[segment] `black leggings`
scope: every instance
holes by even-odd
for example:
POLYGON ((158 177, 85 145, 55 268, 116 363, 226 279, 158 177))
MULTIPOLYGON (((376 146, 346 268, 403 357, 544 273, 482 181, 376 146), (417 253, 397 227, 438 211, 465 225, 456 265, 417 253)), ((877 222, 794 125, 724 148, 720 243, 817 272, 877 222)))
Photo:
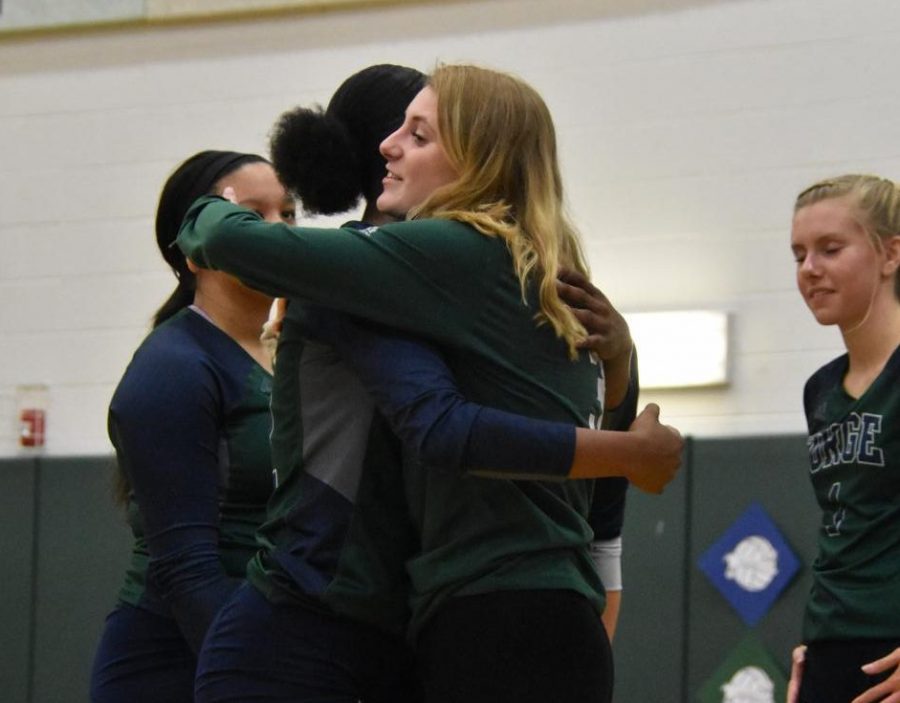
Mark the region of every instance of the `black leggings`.
POLYGON ((612 697, 613 665, 611 648, 599 615, 585 597, 573 591, 560 590, 499 591, 498 592, 452 599, 426 626, 417 644, 420 670, 425 686, 427 703, 609 703, 612 697))
POLYGON ((809 643, 807 649, 799 696, 800 703, 848 703, 864 691, 887 678, 893 670, 874 676, 867 675, 859 668, 864 664, 872 662, 885 656, 900 646, 900 640, 842 640, 809 643))

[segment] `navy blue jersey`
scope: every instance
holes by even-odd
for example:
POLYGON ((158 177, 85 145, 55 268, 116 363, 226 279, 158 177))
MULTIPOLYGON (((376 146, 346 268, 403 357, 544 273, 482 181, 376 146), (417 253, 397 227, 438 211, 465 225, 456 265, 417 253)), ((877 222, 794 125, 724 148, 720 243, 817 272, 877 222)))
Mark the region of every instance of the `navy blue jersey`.
POLYGON ((196 652, 212 618, 245 571, 246 564, 257 548, 255 532, 262 520, 272 487, 272 470, 269 447, 271 375, 231 338, 193 309, 185 309, 154 330, 138 348, 113 396, 108 417, 109 432, 120 467, 131 486, 127 516, 135 537, 132 558, 120 596, 122 602, 174 618, 196 652))

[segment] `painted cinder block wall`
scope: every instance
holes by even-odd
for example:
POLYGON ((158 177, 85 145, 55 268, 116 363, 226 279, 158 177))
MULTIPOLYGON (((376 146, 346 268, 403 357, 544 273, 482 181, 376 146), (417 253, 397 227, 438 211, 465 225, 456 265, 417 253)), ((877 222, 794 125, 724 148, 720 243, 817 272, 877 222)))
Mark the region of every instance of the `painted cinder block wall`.
POLYGON ((43 381, 51 388, 47 453, 71 456, 106 454, 105 410, 115 384, 172 281, 153 246, 152 216, 161 182, 177 161, 202 148, 265 151, 267 131, 278 113, 294 105, 326 101, 341 79, 368 63, 391 61, 428 69, 439 61, 470 61, 515 72, 533 83, 545 96, 556 119, 571 210, 583 230, 595 280, 624 311, 711 307, 732 313, 732 381, 726 388, 644 394, 662 405, 665 419, 689 434, 706 437, 803 432, 800 392, 807 374, 841 349, 836 331, 817 328, 796 294, 787 240, 792 197, 811 180, 839 172, 865 170, 900 178, 900 101, 895 84, 900 12, 894 0, 609 0, 473 0, 201 24, 0 37, 0 457, 18 453, 13 423, 16 385, 43 381))

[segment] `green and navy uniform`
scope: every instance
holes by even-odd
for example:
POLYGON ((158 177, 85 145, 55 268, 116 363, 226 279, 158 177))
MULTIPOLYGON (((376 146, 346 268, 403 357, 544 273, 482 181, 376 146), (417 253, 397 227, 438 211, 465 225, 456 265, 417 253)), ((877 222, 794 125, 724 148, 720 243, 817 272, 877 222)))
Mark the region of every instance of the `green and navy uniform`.
MULTIPOLYGON (((463 224, 445 220, 403 222, 370 229, 321 230, 266 223, 251 212, 215 197, 202 199, 189 212, 177 242, 185 253, 200 265, 225 270, 258 290, 310 301, 437 341, 465 396, 473 402, 536 417, 584 426, 598 423, 601 414, 596 367, 585 354, 571 362, 564 344, 548 326, 535 326, 536 302, 523 303, 510 255, 502 239, 486 236, 463 224)), ((444 598, 470 593, 519 588, 570 588, 587 595, 601 611, 604 597, 586 549, 592 535, 587 519, 594 482, 521 481, 478 479, 461 480, 455 473, 408 472, 406 484, 409 508, 421 542, 418 554, 407 564, 414 585, 414 630, 444 598), (511 554, 516 555, 515 565, 504 561, 511 554)), ((300 474, 283 476, 275 460, 282 494, 300 474)))
MULTIPOLYGON (((464 397, 438 349, 432 343, 332 311, 305 306, 306 334, 333 347, 356 373, 393 430, 407 446, 407 459, 417 467, 406 470, 438 469, 464 471, 471 476, 503 476, 515 471, 519 475, 565 475, 572 463, 576 433, 573 425, 532 419, 472 403, 464 397)), ((594 533, 593 547, 600 556, 596 561, 605 585, 621 588, 617 565, 602 556, 609 543, 621 537, 627 481, 624 477, 597 480, 589 520, 594 533)), ((627 392, 617 408, 603 411, 603 429, 627 430, 636 417, 638 389, 637 362, 634 356, 627 392)), ((599 382, 605 382, 602 365, 598 365, 599 382)))
MULTIPOLYGON (((595 612, 602 610, 603 590, 587 549, 593 533, 588 522, 594 481, 560 481, 569 465, 536 472, 507 470, 504 478, 462 477, 458 471, 404 471, 402 481, 379 479, 376 491, 363 490, 365 479, 349 493, 329 484, 330 476, 312 474, 296 463, 282 465, 276 425, 273 442, 279 484, 262 534, 267 546, 249 568, 248 577, 270 600, 302 602, 318 599, 336 612, 392 631, 405 603, 385 607, 394 596, 382 579, 404 578, 403 551, 411 548, 405 566, 412 579, 412 636, 449 600, 475 594, 515 590, 570 591, 581 595, 595 612), (331 531, 335 506, 348 502, 353 520, 331 531), (330 568, 335 569, 331 581, 320 577, 330 568), (297 521, 297 506, 307 514, 297 521), (379 591, 386 601, 371 600, 379 591)), ((570 362, 564 343, 547 327, 535 326, 536 303, 532 295, 525 304, 505 243, 456 222, 440 220, 400 223, 367 230, 319 230, 266 224, 247 211, 212 197, 193 207, 178 239, 182 249, 198 264, 231 272, 256 289, 324 305, 430 339, 438 344, 464 395, 474 402, 517 413, 582 426, 596 426, 602 414, 598 368, 585 354, 570 362)), ((389 462, 374 461, 363 477, 384 473, 389 462)), ((286 325, 280 344, 278 369, 288 336, 286 325)), ((278 416, 278 380, 272 406, 278 416)))
MULTIPOLYGON (((850 675, 860 682, 837 696, 850 700, 875 681, 858 671, 859 665, 883 656, 900 644, 900 548, 900 358, 900 348, 894 352, 880 374, 859 399, 851 397, 842 386, 849 364, 846 353, 818 370, 805 384, 804 402, 809 432, 808 442, 811 479, 823 517, 818 536, 818 553, 813 566, 813 580, 804 618, 803 639, 809 645, 807 666, 814 669, 810 675, 815 681, 819 650, 829 651, 845 642, 847 650, 865 650, 859 662, 849 662, 850 675)), ((832 663, 815 689, 815 683, 804 678, 804 700, 827 700, 828 690, 841 687, 847 677, 832 663)))
MULTIPOLYGON (((603 700, 611 684, 611 662, 605 637, 599 637, 595 617, 585 599, 571 591, 535 591, 522 589, 450 599, 424 629, 417 643, 419 664, 430 700, 485 701, 603 700)), ((467 470, 469 475, 498 475, 505 471, 563 473, 571 463, 574 426, 530 419, 470 403, 463 397, 436 347, 328 310, 305 329, 331 343, 360 376, 381 411, 410 449, 408 471, 467 470)), ((589 520, 594 531, 597 565, 605 585, 621 588, 617 559, 604 556, 620 535, 627 482, 623 477, 598 480, 589 520)), ((635 362, 626 397, 618 408, 604 414, 603 426, 608 429, 628 429, 636 414, 637 378, 635 362)))
POLYGON ((117 608, 109 618, 94 666, 91 689, 94 700, 141 700, 140 695, 169 700, 192 700, 194 660, 211 620, 245 574, 246 565, 257 549, 255 532, 262 521, 272 485, 269 442, 271 375, 232 339, 195 308, 184 309, 152 331, 137 350, 115 392, 109 410, 108 427, 119 465, 129 484, 127 515, 135 540, 117 608), (180 671, 188 675, 186 690, 170 690, 180 671))

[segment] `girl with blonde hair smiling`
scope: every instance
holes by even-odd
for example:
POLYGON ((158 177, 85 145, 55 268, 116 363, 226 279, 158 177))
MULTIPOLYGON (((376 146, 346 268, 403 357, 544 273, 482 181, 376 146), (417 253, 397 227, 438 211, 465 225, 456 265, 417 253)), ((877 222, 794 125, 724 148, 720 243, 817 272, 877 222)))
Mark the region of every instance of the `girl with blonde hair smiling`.
POLYGON ((804 645, 794 650, 788 703, 888 703, 900 700, 900 594, 900 392, 900 188, 888 179, 865 175, 847 175, 818 182, 802 192, 796 200, 790 241, 797 264, 797 283, 802 297, 819 324, 838 326, 847 352, 819 369, 806 383, 803 397, 809 432, 810 477, 823 517, 819 530, 818 551, 803 626, 804 645))
MULTIPOLYGON (((598 427, 610 394, 604 371, 622 398, 621 370, 628 367, 630 345, 604 366, 579 349, 585 333, 576 316, 558 297, 556 279, 560 266, 587 273, 575 233, 565 218, 552 119, 540 96, 523 82, 508 75, 469 66, 442 66, 408 107, 403 124, 381 144, 388 168, 377 209, 409 220, 363 229, 326 230, 268 225, 247 211, 215 197, 198 201, 186 218, 178 244, 198 265, 226 270, 259 290, 312 302, 411 333, 437 343, 465 396, 485 406, 586 428, 598 427)), ((622 476, 658 492, 674 475, 682 448, 678 433, 659 423, 655 405, 641 413, 629 432, 579 431, 568 456, 541 466, 485 467, 484 476, 407 464, 395 495, 380 493, 383 502, 354 513, 355 531, 372 524, 409 525, 412 550, 405 554, 373 530, 353 576, 366 585, 354 593, 373 593, 386 570, 409 576, 411 615, 407 633, 417 647, 428 701, 609 701, 612 687, 612 659, 601 618, 604 591, 588 550, 593 535, 588 522, 594 483, 579 478, 622 476), (377 563, 379 574, 364 568, 377 563)), ((249 580, 264 592, 289 579, 292 536, 283 531, 248 571, 249 580)), ((377 597, 345 598, 326 590, 323 600, 336 613, 379 626, 386 609, 377 597)), ((299 470, 283 476, 277 464, 276 502, 309 501, 310 477, 299 470)))

